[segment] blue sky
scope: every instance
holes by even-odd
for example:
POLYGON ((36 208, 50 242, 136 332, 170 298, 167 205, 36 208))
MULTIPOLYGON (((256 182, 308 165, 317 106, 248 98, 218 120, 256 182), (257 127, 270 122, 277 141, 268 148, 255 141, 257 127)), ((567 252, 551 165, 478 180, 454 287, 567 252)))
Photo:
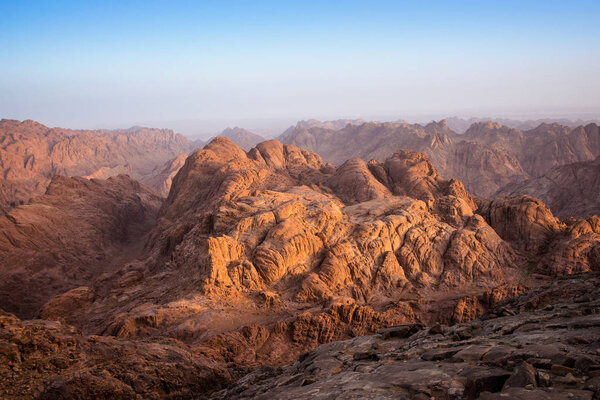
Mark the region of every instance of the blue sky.
POLYGON ((0 118, 35 119, 50 125, 73 127, 125 126, 137 123, 168 125, 169 121, 219 121, 226 126, 241 120, 276 120, 312 118, 365 117, 410 118, 451 115, 474 116, 557 116, 600 113, 600 1, 407 2, 397 1, 262 1, 129 1, 0 1, 0 118))

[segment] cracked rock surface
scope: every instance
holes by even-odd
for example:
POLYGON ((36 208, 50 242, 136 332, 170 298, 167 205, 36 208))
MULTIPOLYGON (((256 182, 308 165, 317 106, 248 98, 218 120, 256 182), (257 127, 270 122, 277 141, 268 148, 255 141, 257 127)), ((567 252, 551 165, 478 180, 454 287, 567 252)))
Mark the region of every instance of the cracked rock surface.
POLYGON ((214 398, 301 399, 568 399, 597 399, 600 395, 600 277, 588 274, 559 279, 515 298, 502 301, 479 319, 450 327, 440 326, 430 329, 417 325, 407 325, 389 328, 378 334, 323 345, 304 355, 295 363, 282 368, 258 370, 239 380, 234 387, 218 393, 214 398))

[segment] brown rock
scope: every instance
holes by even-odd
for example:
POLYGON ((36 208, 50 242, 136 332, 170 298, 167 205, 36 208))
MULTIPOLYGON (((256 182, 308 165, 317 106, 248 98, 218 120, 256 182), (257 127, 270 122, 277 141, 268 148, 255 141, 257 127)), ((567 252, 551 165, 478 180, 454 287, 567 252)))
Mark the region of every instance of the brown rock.
POLYGON ((523 362, 516 366, 512 374, 504 384, 504 388, 515 387, 525 387, 529 385, 533 387, 537 386, 536 377, 536 372, 532 365, 526 362, 523 362))

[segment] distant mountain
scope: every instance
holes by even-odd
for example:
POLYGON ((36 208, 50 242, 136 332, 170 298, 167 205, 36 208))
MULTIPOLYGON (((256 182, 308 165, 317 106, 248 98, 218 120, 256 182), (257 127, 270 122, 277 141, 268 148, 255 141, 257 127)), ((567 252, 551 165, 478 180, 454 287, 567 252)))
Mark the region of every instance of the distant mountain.
POLYGON ((446 120, 450 128, 457 133, 461 134, 468 130, 470 126, 476 123, 490 121, 495 122, 508 127, 523 130, 528 130, 533 129, 544 123, 549 124, 556 124, 554 123, 573 128, 583 125, 587 125, 591 123, 600 124, 600 119, 591 119, 587 120, 579 119, 555 118, 548 118, 532 120, 520 120, 504 118, 473 118, 465 119, 457 117, 448 117, 446 120))
POLYGON ((464 182, 467 189, 478 197, 489 198, 498 190, 505 185, 541 175, 554 166, 575 162, 591 160, 600 155, 600 135, 596 124, 571 128, 557 124, 542 124, 530 131, 522 131, 491 122, 474 123, 463 135, 456 134, 445 120, 424 125, 401 123, 385 123, 371 122, 358 125, 348 125, 338 130, 317 127, 309 128, 298 126, 280 137, 281 142, 319 153, 325 161, 338 165, 348 158, 358 157, 366 161, 373 159, 384 159, 400 149, 416 150, 426 154, 445 179, 456 178, 464 182))
POLYGON ((265 140, 262 136, 256 134, 245 129, 237 127, 232 128, 227 128, 217 136, 225 137, 231 140, 239 146, 246 151, 248 151, 259 143, 265 140))
MULTIPOLYGON (((13 206, 27 202, 31 196, 43 194, 53 175, 82 176, 93 178, 102 178, 125 173, 143 183, 154 181, 153 174, 156 168, 182 154, 188 154, 197 147, 185 137, 170 130, 135 127, 128 129, 108 131, 96 130, 73 130, 58 128, 50 128, 31 120, 21 121, 0 120, 0 200, 2 204, 0 208, 5 210, 13 206)), ((152 188, 161 192, 162 183, 152 188)))
POLYGON ((310 119, 308 120, 304 120, 298 121, 295 126, 291 126, 287 129, 279 136, 280 138, 285 136, 292 132, 297 128, 303 128, 307 129, 316 128, 336 130, 342 129, 348 125, 361 125, 367 122, 366 120, 362 119, 342 119, 326 121, 321 121, 314 119, 310 119))
POLYGON ((519 160, 521 167, 532 177, 537 177, 542 175, 552 168, 556 166, 577 162, 593 160, 600 155, 600 133, 598 125, 592 123, 585 126, 580 126, 573 128, 555 123, 551 124, 543 123, 533 129, 525 131, 507 127, 497 123, 489 122, 475 123, 460 137, 465 140, 472 141, 496 151, 503 151, 519 160))
POLYGON ((569 217, 588 218, 593 215, 600 215, 600 157, 592 161, 580 162, 554 167, 542 176, 504 187, 497 192, 496 196, 511 196, 517 194, 526 194, 542 200, 552 211, 555 215, 562 219, 569 217))
POLYGON ((425 126, 405 123, 365 123, 361 125, 349 125, 339 130, 297 127, 291 132, 279 138, 282 142, 319 153, 328 163, 339 164, 349 158, 358 157, 366 161, 373 159, 384 159, 401 149, 406 149, 420 151, 426 154, 445 179, 456 178, 462 180, 469 191, 478 196, 487 197, 504 185, 512 181, 525 179, 527 175, 520 166, 518 160, 504 152, 483 147, 474 142, 464 141, 448 127, 445 121, 431 123, 425 126))

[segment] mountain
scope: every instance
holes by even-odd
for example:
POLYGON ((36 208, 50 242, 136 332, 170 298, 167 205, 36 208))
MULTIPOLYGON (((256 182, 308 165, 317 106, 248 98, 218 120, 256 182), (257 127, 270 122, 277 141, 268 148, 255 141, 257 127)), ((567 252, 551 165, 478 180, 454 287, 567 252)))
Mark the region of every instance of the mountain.
MULTIPOLYGON (((247 153, 226 138, 217 138, 185 160, 174 181, 141 254, 99 277, 88 277, 84 288, 79 281, 60 284, 66 292, 37 309, 42 317, 72 323, 85 332, 129 338, 170 337, 198 347, 212 360, 246 365, 286 363, 319 344, 365 334, 400 323, 453 323, 469 320, 501 298, 521 292, 533 282, 525 275, 532 270, 552 276, 594 270, 598 265, 600 241, 600 219, 559 221, 537 200, 527 197, 502 198, 489 202, 475 202, 459 181, 442 179, 424 154, 401 150, 383 162, 352 159, 337 167, 324 163, 317 154, 275 141, 263 142, 247 153)), ((16 274, 11 282, 13 289, 18 278, 25 289, 29 278, 16 274)), ((63 245, 57 240, 55 250, 42 249, 40 256, 59 252, 63 245)), ((8 305, 6 311, 24 315, 17 304, 8 305)))
POLYGON ((496 123, 486 122, 472 125, 461 137, 497 151, 503 151, 518 159, 521 166, 531 177, 537 177, 542 175, 552 168, 561 165, 577 162, 593 160, 600 155, 600 131, 598 125, 592 124, 571 128, 557 124, 542 124, 533 130, 522 131, 506 127, 496 123))
POLYGON ((349 158, 358 157, 366 161, 373 159, 385 159, 399 149, 410 149, 425 153, 431 160, 444 178, 456 178, 464 182, 467 189, 476 196, 488 197, 501 187, 515 180, 522 180, 528 176, 515 158, 503 151, 488 148, 471 141, 465 141, 449 129, 445 121, 422 126, 417 124, 397 123, 366 123, 361 125, 349 126, 339 130, 316 128, 307 129, 299 127, 281 138, 281 142, 292 144, 321 154, 325 160, 338 165, 349 158))
POLYGON ((595 160, 568 164, 552 168, 542 176, 506 186, 500 189, 495 195, 500 196, 510 196, 516 194, 526 194, 540 199, 550 208, 555 215, 562 219, 570 217, 583 218, 588 218, 593 215, 600 215, 600 157, 595 160))
POLYGON ((281 134, 278 139, 282 138, 292 132, 297 128, 306 128, 304 129, 316 128, 336 130, 342 129, 348 125, 360 125, 366 123, 367 121, 363 119, 342 119, 327 121, 321 121, 314 119, 307 120, 298 121, 295 126, 292 125, 281 134))
POLYGON ((520 120, 505 118, 472 118, 466 119, 455 117, 450 117, 445 119, 452 130, 460 134, 465 133, 472 124, 491 121, 512 128, 520 130, 530 130, 535 128, 542 124, 558 124, 572 128, 593 123, 600 124, 600 120, 598 119, 593 120, 559 118, 548 118, 532 120, 520 120))
MULTIPOLYGON (((125 175, 102 180, 55 176, 44 194, 0 217, 1 339, 0 372, 5 373, 0 394, 20 388, 30 379, 48 399, 62 392, 81 398, 94 398, 110 392, 122 397, 197 398, 232 385, 252 369, 267 370, 290 363, 318 346, 408 324, 408 334, 424 331, 418 326, 455 325, 472 321, 486 312, 502 314, 500 303, 560 276, 598 271, 600 264, 600 218, 557 220, 541 201, 528 196, 500 197, 491 201, 475 200, 457 179, 444 180, 423 152, 399 150, 382 161, 351 158, 337 166, 325 163, 318 154, 276 141, 261 142, 247 153, 227 138, 219 137, 185 159, 164 200, 125 175)), ((496 328, 510 319, 487 327, 481 339, 497 346, 496 328)), ((453 342, 470 339, 463 325, 447 330, 453 342)), ((521 334, 517 320, 507 328, 507 335, 521 334)), ((444 124, 428 126, 431 135, 444 133, 444 124)), ((593 307, 582 323, 593 323, 593 307)), ((529 344, 522 335, 514 343, 529 344)))
POLYGON ((0 184, 5 194, 0 198, 3 202, 1 208, 5 210, 13 206, 26 203, 30 197, 44 193, 46 187, 54 175, 83 176, 102 178, 125 173, 142 182, 154 182, 153 190, 163 190, 162 183, 158 183, 153 176, 155 168, 180 155, 190 153, 195 147, 187 138, 171 131, 136 127, 126 130, 104 131, 79 131, 48 127, 33 121, 0 120, 0 184))
POLYGON ((424 152, 445 179, 454 178, 463 181, 468 191, 479 197, 489 198, 503 186, 544 174, 550 168, 572 162, 592 160, 600 155, 600 136, 597 125, 592 124, 571 129, 557 124, 542 124, 533 130, 521 131, 490 122, 473 124, 464 134, 458 135, 448 127, 446 120, 425 125, 401 123, 369 123, 353 126, 347 126, 339 130, 298 127, 281 137, 281 142, 295 145, 321 154, 325 160, 338 165, 348 158, 357 157, 365 160, 386 158, 399 149, 409 149, 424 152))
POLYGON ((237 127, 232 128, 226 128, 219 136, 227 138, 231 140, 247 152, 249 150, 265 139, 261 136, 253 133, 247 130, 237 127))

